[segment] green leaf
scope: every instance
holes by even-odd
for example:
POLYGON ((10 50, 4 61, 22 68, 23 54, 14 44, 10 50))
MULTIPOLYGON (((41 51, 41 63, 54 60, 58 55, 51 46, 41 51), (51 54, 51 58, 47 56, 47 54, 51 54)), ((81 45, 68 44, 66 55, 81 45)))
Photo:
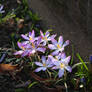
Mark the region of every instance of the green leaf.
POLYGON ((15 89, 15 92, 25 92, 25 89, 21 88, 17 88, 19 89, 15 89))
POLYGON ((29 84, 28 88, 30 88, 34 85, 39 83, 38 82, 34 82, 30 84, 29 84))
POLYGON ((78 52, 77 54, 76 54, 79 59, 84 66, 87 71, 88 71, 88 68, 82 58, 80 56, 78 52))

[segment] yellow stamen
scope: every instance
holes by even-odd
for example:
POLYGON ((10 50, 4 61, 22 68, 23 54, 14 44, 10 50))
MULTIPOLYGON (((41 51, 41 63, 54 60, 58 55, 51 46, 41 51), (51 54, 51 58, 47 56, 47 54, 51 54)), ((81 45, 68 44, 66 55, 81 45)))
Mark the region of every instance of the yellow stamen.
POLYGON ((31 40, 32 40, 32 37, 28 38, 31 40))
POLYGON ((60 64, 60 68, 64 68, 65 65, 62 63, 60 64))
POLYGON ((26 49, 22 46, 21 45, 22 50, 24 50, 26 49))
POLYGON ((35 48, 35 46, 32 42, 32 47, 35 48))
POLYGON ((46 67, 46 64, 44 62, 43 66, 46 67))
POLYGON ((43 38, 46 40, 47 40, 47 37, 43 38))
POLYGON ((59 44, 57 44, 57 47, 60 49, 61 48, 59 44))

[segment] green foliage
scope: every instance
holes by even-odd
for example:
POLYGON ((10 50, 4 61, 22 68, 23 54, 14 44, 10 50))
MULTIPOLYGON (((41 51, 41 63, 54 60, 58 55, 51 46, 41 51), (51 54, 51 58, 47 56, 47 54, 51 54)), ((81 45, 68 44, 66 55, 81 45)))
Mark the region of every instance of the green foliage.
POLYGON ((23 88, 19 88, 14 91, 16 92, 28 92, 23 88))
POLYGON ((88 71, 88 68, 83 60, 78 53, 76 54, 78 58, 81 62, 87 71, 88 71))
POLYGON ((29 84, 28 88, 30 88, 35 85, 39 83, 38 82, 34 82, 30 84, 29 84))
POLYGON ((0 16, 0 24, 8 22, 6 21, 10 19, 11 18, 17 17, 16 16, 16 15, 12 13, 9 12, 5 17, 0 16))

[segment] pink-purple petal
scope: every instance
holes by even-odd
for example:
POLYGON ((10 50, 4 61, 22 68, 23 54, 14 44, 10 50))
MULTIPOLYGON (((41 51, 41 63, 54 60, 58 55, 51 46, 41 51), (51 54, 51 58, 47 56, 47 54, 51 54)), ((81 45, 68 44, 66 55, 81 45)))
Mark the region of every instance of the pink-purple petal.
POLYGON ((69 66, 65 66, 65 69, 70 72, 72 72, 72 68, 69 66))
POLYGON ((67 64, 70 62, 71 56, 69 56, 64 59, 64 63, 67 64))
POLYGON ((35 37, 35 33, 33 29, 32 32, 31 37, 34 38, 35 37))
POLYGON ((46 48, 42 47, 44 48, 40 47, 36 49, 38 50, 36 51, 39 51, 45 53, 46 48))
POLYGON ((42 70, 43 68, 44 67, 40 67, 36 69, 35 68, 35 72, 38 72, 42 70))
POLYGON ((22 38, 26 39, 24 40, 28 40, 30 39, 26 36, 22 34, 22 36, 21 34, 22 38))
POLYGON ((58 55, 59 51, 60 50, 56 50, 51 53, 54 57, 54 55, 58 55))
POLYGON ((63 45, 64 48, 66 46, 69 45, 69 40, 65 41, 65 43, 63 45))
POLYGON ((47 57, 43 56, 42 56, 41 60, 42 58, 42 63, 45 64, 46 62, 46 58, 47 57))
POLYGON ((63 76, 64 74, 64 69, 60 69, 58 73, 59 78, 63 76))
POLYGON ((29 32, 29 37, 31 37, 31 32, 29 32))
POLYGON ((54 39, 51 40, 52 44, 56 46, 58 44, 56 40, 54 39))
POLYGON ((21 55, 24 51, 21 50, 16 52, 15 51, 14 55, 21 55))
POLYGON ((44 71, 48 68, 45 67, 43 67, 42 70, 44 71))
POLYGON ((55 45, 51 44, 50 45, 49 43, 48 48, 52 50, 57 49, 55 45))
POLYGON ((47 31, 46 33, 45 33, 46 38, 47 37, 51 34, 47 31))
POLYGON ((22 46, 20 42, 17 42, 18 47, 21 49, 21 45, 22 46))
POLYGON ((43 38, 44 36, 44 35, 42 31, 40 29, 40 33, 43 38))
POLYGON ((39 62, 35 62, 36 65, 39 66, 43 66, 43 64, 39 62))
POLYGON ((60 36, 58 42, 61 46, 63 43, 63 38, 64 37, 60 36))

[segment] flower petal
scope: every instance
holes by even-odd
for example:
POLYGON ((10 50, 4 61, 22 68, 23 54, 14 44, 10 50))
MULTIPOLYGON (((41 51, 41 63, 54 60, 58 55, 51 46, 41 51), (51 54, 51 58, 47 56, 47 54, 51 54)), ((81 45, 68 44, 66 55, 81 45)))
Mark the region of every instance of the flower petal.
POLYGON ((48 40, 53 40, 56 36, 57 35, 53 35, 49 37, 48 36, 48 40))
POLYGON ((52 44, 56 46, 58 44, 56 40, 54 39, 51 40, 52 43, 54 43, 52 44))
POLYGON ((69 56, 62 60, 62 62, 63 60, 65 65, 66 63, 66 65, 70 62, 71 56, 69 56))
POLYGON ((23 35, 21 35, 23 39, 24 37, 24 39, 29 40, 29 38, 25 35, 21 34, 23 35))
POLYGON ((27 56, 29 52, 27 50, 22 53, 22 57, 27 56))
POLYGON ((44 35, 42 31, 40 29, 40 33, 43 38, 44 36, 44 35))
POLYGON ((65 66, 65 69, 70 72, 72 71, 72 68, 69 66, 65 66))
POLYGON ((63 76, 64 74, 64 69, 60 69, 58 74, 59 78, 63 76))
POLYGON ((52 50, 57 49, 55 45, 51 44, 50 45, 49 43, 48 48, 52 50))
POLYGON ((47 31, 46 33, 45 33, 46 38, 47 37, 51 34, 47 31))
POLYGON ((43 63, 43 65, 46 61, 46 57, 45 56, 41 56, 43 57, 41 58, 43 63))
POLYGON ((60 36, 58 42, 60 45, 60 47, 63 43, 63 38, 64 37, 60 36))
POLYGON ((44 71, 48 68, 45 67, 43 67, 42 70, 44 71))
POLYGON ((63 59, 67 58, 66 57, 65 53, 61 53, 61 58, 63 59))
POLYGON ((16 52, 15 51, 14 55, 21 55, 24 51, 21 50, 16 52))
POLYGON ((65 43, 63 45, 64 48, 66 46, 69 45, 69 40, 65 41, 65 43))
POLYGON ((31 36, 31 32, 29 32, 29 38, 31 36))
POLYGON ((37 51, 39 51, 45 53, 46 48, 39 47, 38 49, 37 47, 37 51))
POLYGON ((35 33, 33 29, 32 31, 31 36, 33 39, 35 37, 35 33))
POLYGON ((22 46, 20 42, 17 42, 18 47, 21 49, 22 46))
POLYGON ((59 51, 60 50, 57 50, 51 53, 54 57, 54 55, 58 55, 59 51))
POLYGON ((57 68, 59 67, 56 66, 52 67, 52 69, 59 69, 57 68))
POLYGON ((39 66, 43 66, 43 64, 39 62, 35 62, 36 65, 39 66))
POLYGON ((42 70, 43 68, 44 67, 40 67, 36 69, 35 72, 38 72, 42 70))

